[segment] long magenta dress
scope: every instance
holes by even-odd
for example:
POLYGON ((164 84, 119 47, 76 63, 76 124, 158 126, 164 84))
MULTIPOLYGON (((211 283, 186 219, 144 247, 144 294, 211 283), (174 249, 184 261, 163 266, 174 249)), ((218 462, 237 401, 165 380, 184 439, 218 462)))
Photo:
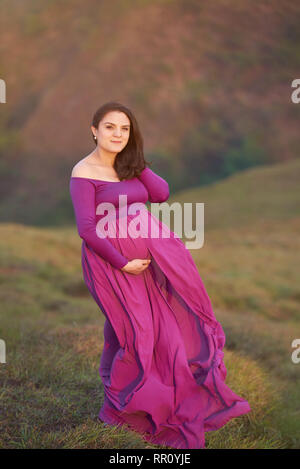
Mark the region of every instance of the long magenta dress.
POLYGON ((225 335, 221 325, 215 318, 210 300, 191 254, 178 236, 148 210, 145 202, 163 202, 169 198, 169 187, 167 182, 147 166, 138 177, 118 182, 79 177, 70 177, 70 191, 79 235, 82 239, 82 259, 83 277, 89 291, 105 316, 104 335, 105 340, 100 362, 99 373, 104 386, 104 402, 99 413, 99 419, 111 425, 125 425, 141 434, 145 440, 155 444, 179 448, 196 449, 205 447, 205 432, 219 429, 231 419, 252 411, 247 401, 233 392, 225 383, 226 369, 223 360, 224 355, 225 335), (149 265, 139 276, 120 270, 128 261, 135 259, 152 259, 149 265), (130 207, 137 203, 140 210, 130 212, 130 207), (159 230, 159 236, 153 236, 149 228, 159 230), (116 223, 112 223, 114 212, 111 208, 115 209, 116 223), (129 231, 124 237, 124 225, 129 231), (102 207, 111 207, 106 212, 102 207), (137 230, 142 234, 137 237, 137 230))

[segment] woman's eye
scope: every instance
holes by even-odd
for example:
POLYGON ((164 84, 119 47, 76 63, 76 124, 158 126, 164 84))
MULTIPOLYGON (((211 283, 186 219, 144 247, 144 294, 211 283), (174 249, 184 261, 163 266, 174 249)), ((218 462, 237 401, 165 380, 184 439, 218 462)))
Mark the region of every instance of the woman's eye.
MULTIPOLYGON (((111 126, 106 126, 107 129, 111 129, 113 127, 111 126)), ((122 130, 129 131, 129 128, 126 128, 122 130)))

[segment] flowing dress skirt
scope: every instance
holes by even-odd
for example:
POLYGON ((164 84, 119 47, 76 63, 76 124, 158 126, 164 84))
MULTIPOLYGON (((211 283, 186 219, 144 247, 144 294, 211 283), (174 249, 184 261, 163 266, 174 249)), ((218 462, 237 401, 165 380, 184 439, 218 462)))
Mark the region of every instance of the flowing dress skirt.
POLYGON ((141 204, 139 229, 144 236, 136 237, 136 216, 130 215, 121 208, 116 223, 116 237, 109 237, 112 244, 128 259, 151 259, 149 266, 139 275, 130 274, 115 268, 97 254, 83 240, 82 247, 82 262, 84 281, 106 318, 104 329, 104 345, 101 357, 99 372, 104 388, 104 402, 99 413, 99 419, 111 425, 126 425, 139 433, 150 443, 184 449, 205 448, 205 432, 219 429, 231 419, 248 413, 251 409, 247 401, 233 392, 225 383, 226 369, 223 360, 224 355, 225 335, 221 325, 215 318, 210 300, 191 254, 178 236, 141 204), (125 225, 128 231, 126 238, 119 236, 125 225), (155 238, 149 234, 153 228, 160 234, 155 238))

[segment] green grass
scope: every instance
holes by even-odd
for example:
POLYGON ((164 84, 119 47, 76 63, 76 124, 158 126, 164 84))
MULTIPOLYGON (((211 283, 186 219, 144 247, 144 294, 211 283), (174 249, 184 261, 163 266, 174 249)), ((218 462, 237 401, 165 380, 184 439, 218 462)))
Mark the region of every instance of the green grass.
MULTIPOLYGON (((299 374, 300 366, 291 362, 291 341, 299 336, 299 234, 300 223, 296 174, 300 165, 293 163, 247 171, 207 188, 183 194, 176 200, 210 201, 206 209, 209 222, 205 232, 205 243, 202 249, 191 252, 211 299, 216 316, 223 326, 226 336, 224 361, 228 372, 226 384, 250 402, 252 412, 229 422, 217 432, 206 432, 206 448, 298 448, 300 443, 300 384, 299 374), (259 205, 259 198, 263 201, 264 211, 255 214, 253 204, 259 205), (247 198, 245 194, 255 182, 255 191, 247 198), (280 199, 277 193, 281 185, 282 189, 280 199), (235 223, 231 227, 227 215, 235 223)), ((103 343, 104 317, 83 283, 80 254, 80 240, 75 229, 43 229, 7 223, 0 225, 0 299, 2 312, 0 338, 5 339, 7 351, 6 364, 0 364, 1 448, 159 448, 143 440, 141 435, 128 429, 102 425, 97 418, 103 399, 103 389, 98 370, 103 343)))
POLYGON ((244 225, 251 232, 255 231, 255 226, 250 226, 258 223, 279 220, 283 221, 300 216, 300 193, 299 189, 300 171, 300 158, 284 163, 260 166, 239 172, 223 180, 204 187, 191 189, 176 193, 169 199, 170 203, 178 200, 183 203, 194 202, 201 202, 205 204, 205 230, 231 228, 238 229, 244 225))

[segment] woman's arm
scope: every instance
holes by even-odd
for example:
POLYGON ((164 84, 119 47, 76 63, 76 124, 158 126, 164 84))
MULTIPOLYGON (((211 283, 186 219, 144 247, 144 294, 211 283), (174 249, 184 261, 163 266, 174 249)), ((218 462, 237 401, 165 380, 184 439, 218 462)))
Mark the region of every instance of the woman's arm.
POLYGON ((167 182, 161 177, 154 172, 147 166, 141 173, 138 177, 145 186, 148 192, 149 196, 149 202, 162 202, 166 201, 169 197, 169 186, 167 182))
POLYGON ((112 244, 107 238, 99 238, 96 232, 96 213, 95 188, 92 182, 86 179, 74 179, 70 178, 70 193, 73 205, 76 221, 79 236, 86 241, 89 246, 105 260, 109 262, 114 267, 120 269, 129 262, 112 244))

